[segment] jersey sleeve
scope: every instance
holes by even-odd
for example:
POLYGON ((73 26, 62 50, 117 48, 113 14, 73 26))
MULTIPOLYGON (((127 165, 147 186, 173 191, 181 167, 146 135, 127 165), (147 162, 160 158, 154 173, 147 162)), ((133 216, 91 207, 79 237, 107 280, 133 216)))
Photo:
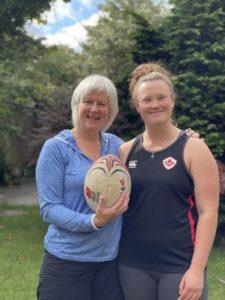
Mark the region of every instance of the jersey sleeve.
POLYGON ((37 163, 36 172, 36 180, 39 199, 40 211, 42 217, 47 223, 56 225, 57 227, 74 232, 88 232, 96 230, 96 228, 93 223, 93 214, 86 214, 78 213, 66 207, 63 203, 63 193, 64 171, 64 164, 65 166, 68 150, 68 145, 55 139, 50 139, 44 144, 37 163))

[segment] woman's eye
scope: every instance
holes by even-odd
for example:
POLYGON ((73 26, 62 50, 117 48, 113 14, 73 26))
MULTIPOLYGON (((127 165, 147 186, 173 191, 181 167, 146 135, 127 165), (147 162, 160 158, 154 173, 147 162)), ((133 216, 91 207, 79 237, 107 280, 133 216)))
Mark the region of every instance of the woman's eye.
POLYGON ((150 98, 145 99, 141 100, 145 103, 149 103, 153 100, 150 98))
POLYGON ((86 100, 85 99, 84 104, 88 105, 92 105, 94 103, 90 100, 86 100))
POLYGON ((168 96, 166 95, 162 95, 158 97, 158 100, 162 100, 162 101, 167 99, 168 96))
POLYGON ((100 102, 99 101, 98 106, 103 107, 105 107, 105 103, 104 102, 100 102))

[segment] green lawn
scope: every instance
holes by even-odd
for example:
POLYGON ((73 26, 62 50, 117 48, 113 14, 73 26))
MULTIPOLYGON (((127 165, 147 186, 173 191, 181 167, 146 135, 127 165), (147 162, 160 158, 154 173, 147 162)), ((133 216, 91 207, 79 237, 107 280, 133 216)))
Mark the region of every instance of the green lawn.
MULTIPOLYGON (((0 215, 3 210, 20 210, 26 213, 26 215, 12 216, 0 216, 0 300, 29 300, 36 299, 36 288, 38 280, 38 276, 43 253, 42 243, 43 237, 46 227, 41 220, 39 216, 39 212, 36 206, 31 207, 19 206, 12 206, 0 205, 0 215)), ((215 247, 211 255, 208 266, 209 292, 209 300, 225 300, 225 283, 220 282, 220 280, 225 281, 225 247, 215 247)))
POLYGON ((44 233, 46 228, 41 220, 37 207, 18 207, 0 206, 0 212, 4 209, 20 209, 27 213, 27 215, 4 217, 0 215, 0 300, 27 300, 36 299, 36 288, 41 261, 43 253, 42 242, 44 233))
POLYGON ((212 252, 211 253, 208 264, 208 273, 209 293, 209 300, 225 300, 225 246, 220 246, 222 247, 214 247, 212 252))

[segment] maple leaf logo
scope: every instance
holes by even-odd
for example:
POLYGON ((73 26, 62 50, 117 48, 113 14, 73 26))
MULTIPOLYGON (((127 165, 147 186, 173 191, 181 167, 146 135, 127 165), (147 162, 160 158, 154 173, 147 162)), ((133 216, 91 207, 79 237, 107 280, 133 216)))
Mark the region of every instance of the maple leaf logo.
POLYGON ((164 167, 168 170, 172 169, 176 164, 177 162, 177 160, 172 157, 169 157, 165 159, 164 158, 163 163, 164 167))

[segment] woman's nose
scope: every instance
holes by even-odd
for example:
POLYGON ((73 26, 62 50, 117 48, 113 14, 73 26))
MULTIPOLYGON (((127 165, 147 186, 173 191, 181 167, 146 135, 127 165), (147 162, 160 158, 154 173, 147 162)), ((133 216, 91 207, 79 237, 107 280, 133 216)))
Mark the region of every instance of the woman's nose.
POLYGON ((94 111, 98 110, 99 109, 98 104, 97 102, 93 102, 91 106, 91 110, 94 111))
POLYGON ((151 103, 151 107, 154 107, 152 108, 157 107, 158 107, 159 103, 157 99, 155 98, 153 98, 151 103))

